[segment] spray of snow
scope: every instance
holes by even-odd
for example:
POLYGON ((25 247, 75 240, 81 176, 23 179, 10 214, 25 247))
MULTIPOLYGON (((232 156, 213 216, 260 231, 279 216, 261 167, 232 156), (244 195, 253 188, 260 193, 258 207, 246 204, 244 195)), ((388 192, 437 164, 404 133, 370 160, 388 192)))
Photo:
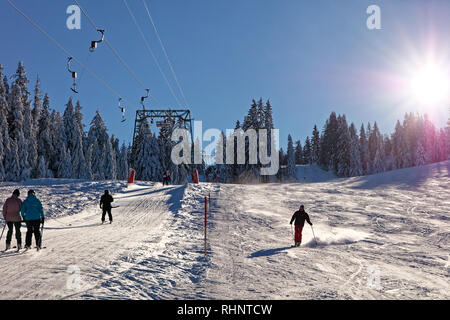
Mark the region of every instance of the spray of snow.
POLYGON ((314 226, 314 231, 316 235, 315 240, 310 229, 311 236, 307 238, 310 238, 305 242, 304 246, 312 248, 316 247, 320 247, 332 245, 346 245, 358 242, 368 237, 370 235, 364 232, 346 228, 334 228, 324 225, 314 226))

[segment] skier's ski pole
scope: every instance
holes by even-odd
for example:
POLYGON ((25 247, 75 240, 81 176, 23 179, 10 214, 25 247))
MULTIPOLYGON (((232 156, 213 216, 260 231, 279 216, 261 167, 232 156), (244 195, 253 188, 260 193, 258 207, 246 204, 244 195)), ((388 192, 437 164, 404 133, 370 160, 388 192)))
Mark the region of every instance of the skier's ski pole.
POLYGON ((4 225, 0 238, 0 241, 2 237, 6 226, 6 222, 5 220, 5 225, 4 225))
POLYGON ((40 248, 43 248, 42 244, 43 242, 43 236, 44 222, 42 222, 41 232, 40 243, 40 248))
POLYGON ((310 225, 310 226, 312 230, 313 236, 316 244, 317 246, 317 242, 314 232, 312 225, 310 225))

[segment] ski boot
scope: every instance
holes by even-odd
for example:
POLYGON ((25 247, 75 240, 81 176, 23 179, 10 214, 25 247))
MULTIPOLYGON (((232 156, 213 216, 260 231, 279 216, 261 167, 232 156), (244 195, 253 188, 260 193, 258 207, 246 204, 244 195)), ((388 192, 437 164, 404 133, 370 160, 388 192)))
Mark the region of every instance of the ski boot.
POLYGON ((6 246, 5 251, 9 250, 11 247, 10 243, 6 243, 6 246))

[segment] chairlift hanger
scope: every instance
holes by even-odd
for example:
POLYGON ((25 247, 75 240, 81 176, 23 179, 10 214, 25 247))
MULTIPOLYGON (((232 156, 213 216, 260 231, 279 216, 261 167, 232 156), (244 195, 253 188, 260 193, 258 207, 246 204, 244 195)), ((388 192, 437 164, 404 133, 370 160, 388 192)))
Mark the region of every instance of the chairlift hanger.
POLYGON ((126 121, 125 116, 125 108, 121 106, 121 102, 122 98, 119 98, 118 104, 118 108, 120 109, 122 114, 122 118, 121 122, 125 122, 126 121))
POLYGON ((91 51, 89 52, 94 52, 97 47, 97 44, 103 42, 104 38, 104 36, 105 30, 99 29, 96 30, 101 34, 101 39, 97 41, 91 41, 91 46, 89 50, 91 51))
POLYGON ((145 89, 147 94, 146 95, 146 96, 141 97, 141 104, 144 110, 145 110, 145 106, 144 103, 145 99, 149 97, 149 89, 145 89))
POLYGON ((67 61, 67 68, 69 72, 70 72, 73 79, 73 85, 70 89, 75 93, 78 94, 78 92, 76 88, 76 86, 77 72, 71 70, 70 64, 73 59, 73 57, 69 57, 67 61))

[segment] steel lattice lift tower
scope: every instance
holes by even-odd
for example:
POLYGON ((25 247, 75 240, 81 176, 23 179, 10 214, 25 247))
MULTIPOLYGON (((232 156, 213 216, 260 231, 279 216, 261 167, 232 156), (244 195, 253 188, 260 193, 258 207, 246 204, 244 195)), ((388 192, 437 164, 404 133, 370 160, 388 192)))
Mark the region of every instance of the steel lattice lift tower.
POLYGON ((181 128, 187 129, 190 133, 191 137, 191 141, 193 139, 192 134, 192 120, 190 110, 170 110, 172 109, 164 110, 147 110, 144 108, 141 110, 137 110, 136 114, 133 137, 133 143, 132 148, 134 153, 137 147, 135 143, 142 124, 146 119, 150 118, 150 123, 152 124, 156 122, 156 126, 161 128, 162 127, 181 128), (159 121, 155 121, 159 119, 163 119, 159 121))

